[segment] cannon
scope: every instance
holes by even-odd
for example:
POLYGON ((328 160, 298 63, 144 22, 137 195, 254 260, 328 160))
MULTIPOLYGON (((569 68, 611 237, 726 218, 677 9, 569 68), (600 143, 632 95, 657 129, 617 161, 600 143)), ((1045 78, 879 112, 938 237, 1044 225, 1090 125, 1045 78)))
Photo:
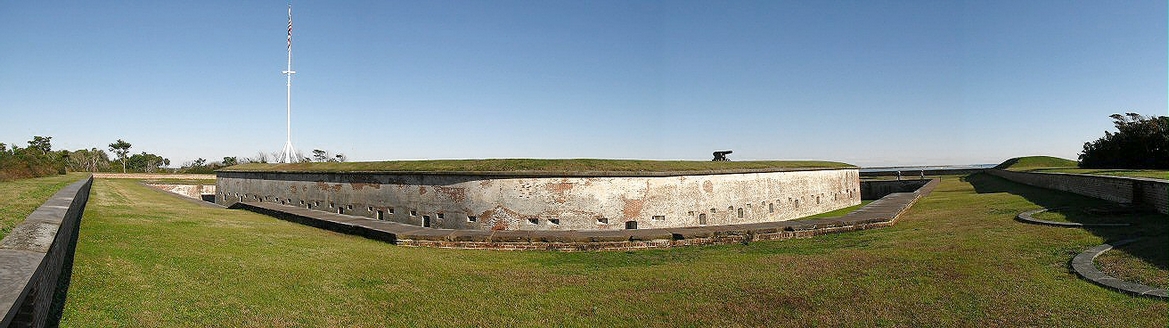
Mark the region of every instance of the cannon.
POLYGON ((713 157, 712 161, 731 161, 725 156, 732 153, 734 151, 728 150, 724 151, 717 151, 713 152, 713 157))

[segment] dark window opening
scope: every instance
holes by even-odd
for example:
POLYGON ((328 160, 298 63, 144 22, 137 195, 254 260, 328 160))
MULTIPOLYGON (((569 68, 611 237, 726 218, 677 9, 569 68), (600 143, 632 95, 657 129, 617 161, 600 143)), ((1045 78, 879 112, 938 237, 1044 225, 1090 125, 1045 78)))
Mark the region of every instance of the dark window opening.
POLYGON ((705 213, 701 213, 703 214, 699 214, 698 218, 700 226, 701 225, 706 225, 707 223, 707 217, 705 213))
POLYGON ((607 218, 598 218, 597 220, 597 224, 603 224, 607 225, 609 222, 607 218))
POLYGON ((538 218, 531 218, 527 219, 528 224, 530 224, 535 225, 539 223, 539 222, 538 218))
POLYGON ((637 221, 626 221, 625 224, 625 229, 630 230, 637 229, 637 221))
POLYGON ((737 215, 738 218, 744 218, 744 209, 742 208, 738 208, 737 215))
POLYGON ((376 213, 376 219, 379 220, 384 220, 384 212, 381 210, 377 210, 376 213))
POLYGON ((423 216, 422 225, 424 227, 431 227, 431 225, 430 216, 423 216))
POLYGON ((472 223, 477 222, 477 217, 473 216, 468 216, 467 218, 467 222, 471 222, 472 223))
POLYGON ((548 219, 548 222, 553 225, 558 225, 560 224, 560 220, 558 219, 548 219))

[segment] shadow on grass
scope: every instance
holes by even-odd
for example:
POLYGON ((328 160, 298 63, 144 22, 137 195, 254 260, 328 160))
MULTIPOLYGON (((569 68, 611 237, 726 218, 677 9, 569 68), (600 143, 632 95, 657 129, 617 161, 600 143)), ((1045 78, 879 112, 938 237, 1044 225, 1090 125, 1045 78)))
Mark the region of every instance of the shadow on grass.
MULTIPOLYGON (((1124 239, 1139 237, 1154 241, 1158 245, 1169 245, 1169 217, 1163 214, 1149 211, 1135 211, 1121 206, 1120 204, 1070 193, 1031 186, 1013 182, 1002 178, 983 173, 977 173, 962 178, 963 181, 971 184, 977 193, 1007 193, 1020 196, 1037 205, 1049 209, 1047 216, 1036 215, 1035 217, 1047 220, 1072 222, 1088 224, 1097 223, 1131 223, 1126 227, 1084 227, 1083 229, 1108 241, 1116 241, 1124 239)), ((1169 270, 1169 258, 1162 247, 1119 247, 1116 248, 1142 260, 1162 270, 1169 270)), ((1051 227, 1056 230, 1068 228, 1051 227)))

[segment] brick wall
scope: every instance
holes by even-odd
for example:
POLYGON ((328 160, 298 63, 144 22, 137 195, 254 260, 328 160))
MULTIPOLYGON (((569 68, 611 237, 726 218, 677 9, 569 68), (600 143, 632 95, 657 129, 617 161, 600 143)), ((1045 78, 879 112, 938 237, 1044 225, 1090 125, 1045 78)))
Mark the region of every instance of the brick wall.
POLYGON ((1064 191, 1119 203, 1131 204, 1147 208, 1165 214, 1169 214, 1169 182, 1153 179, 1089 175, 1078 174, 1019 172, 994 169, 986 171, 987 173, 1020 183, 1045 188, 1064 191))
POLYGON ((0 242, 0 315, 0 327, 33 327, 56 326, 61 316, 70 279, 80 220, 87 202, 92 181, 91 176, 61 189, 17 226, 0 242))

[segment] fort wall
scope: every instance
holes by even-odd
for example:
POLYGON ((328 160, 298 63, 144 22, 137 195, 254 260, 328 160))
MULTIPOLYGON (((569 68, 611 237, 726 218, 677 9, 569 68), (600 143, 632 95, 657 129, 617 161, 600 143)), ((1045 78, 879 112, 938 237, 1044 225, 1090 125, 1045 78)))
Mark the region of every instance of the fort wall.
POLYGON ((1095 198, 1147 208, 1163 214, 1169 214, 1169 181, 1155 179, 1078 174, 1023 172, 995 169, 986 171, 990 174, 1023 184, 1069 192, 1095 198))
POLYGON ((262 201, 434 228, 484 230, 617 230, 756 223, 789 220, 861 204, 858 169, 850 168, 789 171, 671 175, 658 173, 648 176, 575 175, 571 176, 542 175, 481 175, 458 173, 308 173, 226 171, 217 173, 216 202, 226 207, 241 201, 262 201))

